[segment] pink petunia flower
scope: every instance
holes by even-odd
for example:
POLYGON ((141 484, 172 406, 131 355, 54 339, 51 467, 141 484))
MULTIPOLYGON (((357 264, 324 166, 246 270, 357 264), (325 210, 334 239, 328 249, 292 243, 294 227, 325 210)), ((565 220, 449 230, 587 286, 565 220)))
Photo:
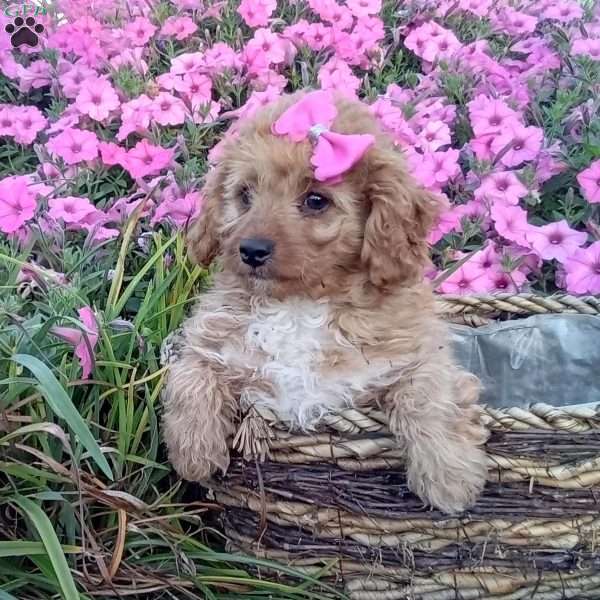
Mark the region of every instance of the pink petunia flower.
POLYGON ((452 31, 444 28, 433 21, 429 21, 412 30, 407 36, 405 40, 405 46, 414 52, 416 55, 429 63, 433 63, 446 58, 450 58, 455 52, 461 48, 461 44, 452 31))
POLYGON ((122 105, 122 112, 121 116, 122 124, 117 134, 117 139, 122 142, 130 133, 144 133, 148 130, 152 116, 152 111, 153 101, 147 95, 143 94, 138 97, 122 105))
POLYGON ((461 217, 455 207, 447 206, 445 210, 441 213, 435 226, 428 235, 427 241, 430 245, 434 245, 439 241, 447 234, 458 229, 460 226, 460 221, 461 217))
POLYGON ((580 19, 583 15, 583 9, 579 3, 572 1, 564 0, 560 0, 560 2, 549 4, 542 13, 542 16, 547 19, 557 20, 563 23, 567 23, 576 19, 580 19))
POLYGON ((445 186, 448 182, 456 178, 460 172, 460 168, 458 164, 459 152, 458 150, 451 148, 445 151, 429 152, 419 155, 409 155, 409 162, 414 169, 414 173, 418 180, 426 187, 433 190, 439 190, 445 186))
POLYGON ((80 322, 80 328, 62 327, 57 326, 51 327, 50 332, 57 337, 65 341, 74 347, 76 356, 82 369, 82 379, 88 379, 95 365, 94 350, 97 344, 99 336, 98 324, 94 312, 88 305, 78 310, 80 322))
POLYGON ((282 37, 290 41, 299 47, 306 45, 305 35, 310 25, 310 23, 305 19, 301 19, 291 25, 286 26, 282 31, 282 37))
POLYGON ((118 237, 120 233, 118 229, 110 228, 105 226, 109 219, 108 215, 102 211, 98 210, 92 212, 83 217, 80 222, 72 226, 73 228, 86 230, 88 233, 88 239, 94 242, 99 242, 118 237))
POLYGON ((71 37, 71 49, 74 54, 78 56, 83 64, 91 68, 99 64, 103 64, 108 58, 108 53, 102 46, 99 41, 92 38, 86 35, 78 34, 71 37))
POLYGON ((46 128, 48 121, 36 106, 22 106, 14 108, 13 113, 14 123, 13 128, 15 142, 26 145, 33 143, 39 133, 46 128))
POLYGON ((319 14, 324 21, 331 23, 332 26, 341 31, 347 30, 351 28, 354 22, 352 11, 345 6, 343 6, 334 1, 330 2, 322 2, 322 9, 319 14))
POLYGON ((573 254, 565 260, 564 264, 566 288, 570 292, 578 294, 600 294, 600 240, 583 249, 576 249, 573 254))
POLYGON ((67 70, 63 72, 59 75, 58 80, 62 88, 63 94, 68 98, 75 98, 78 94, 82 86, 90 79, 97 79, 97 75, 96 71, 81 64, 76 64, 72 65, 68 63, 67 70))
POLYGON ((180 41, 184 40, 197 31, 197 26, 191 17, 182 16, 184 17, 171 16, 165 21, 160 31, 161 35, 166 36, 171 36, 180 41))
POLYGON ((56 220, 60 220, 68 224, 78 224, 88 215, 96 212, 97 209, 91 203, 88 198, 74 197, 64 197, 60 198, 53 198, 48 201, 49 209, 48 213, 50 217, 56 220))
POLYGON ((566 220, 556 222, 538 227, 531 227, 526 233, 526 238, 530 245, 542 259, 547 260, 555 259, 564 263, 568 256, 572 255, 577 248, 585 244, 587 240, 587 233, 578 231, 570 228, 566 220))
POLYGON ((268 25, 270 17, 277 5, 276 0, 242 0, 238 8, 238 12, 246 24, 250 27, 264 27, 268 25))
POLYGON ((201 207, 202 198, 199 192, 191 192, 182 197, 164 200, 156 209, 151 220, 151 225, 161 222, 168 222, 180 228, 183 227, 196 217, 201 207))
POLYGON ((449 126, 441 121, 435 121, 433 120, 428 122, 418 134, 419 138, 418 146, 424 151, 434 152, 444 146, 450 145, 451 141, 451 135, 449 126))
POLYGON ((113 222, 122 223, 126 221, 137 207, 143 202, 145 202, 144 208, 142 210, 140 216, 144 217, 148 216, 154 205, 152 200, 143 198, 136 200, 130 200, 127 198, 120 198, 111 206, 107 213, 107 220, 113 222))
POLYGON ((307 46, 313 51, 318 52, 327 48, 331 45, 333 40, 332 35, 332 28, 320 23, 311 23, 306 28, 303 39, 307 46))
POLYGON ((177 86, 181 84, 182 76, 173 74, 169 72, 160 75, 155 79, 155 83, 158 85, 161 90, 172 92, 177 89, 177 86))
POLYGON ((162 92, 153 99, 151 110, 154 120, 161 125, 181 125, 185 120, 187 112, 186 108, 183 102, 168 92, 162 92))
POLYGON ((286 58, 286 53, 284 41, 279 35, 265 28, 261 28, 256 30, 252 39, 247 44, 244 53, 247 62, 256 63, 260 57, 261 63, 267 67, 272 64, 280 64, 284 62, 286 58))
POLYGON ((192 73, 184 75, 174 83, 174 89, 185 96, 193 107, 210 102, 212 93, 212 82, 210 78, 201 74, 192 73))
POLYGON ((492 0, 459 0, 458 7, 462 10, 470 12, 480 17, 486 17, 488 14, 492 4, 492 0))
POLYGON ((73 128, 71 129, 66 129, 48 141, 46 146, 52 154, 61 158, 69 165, 77 164, 81 162, 95 159, 98 155, 98 137, 92 132, 73 128))
POLYGON ((475 99, 468 103, 469 114, 471 125, 476 136, 484 135, 501 131, 506 127, 510 125, 520 124, 520 119, 518 113, 510 108, 506 103, 499 99, 489 98, 480 94, 475 99))
POLYGON ((330 39, 329 45, 335 50, 335 57, 342 60, 350 65, 359 65, 366 69, 365 58, 366 49, 363 45, 363 40, 357 36, 354 32, 350 33, 332 28, 329 29, 330 39))
POLYGON ((488 287, 485 278, 487 273, 477 265, 472 264, 469 260, 447 277, 439 286, 439 291, 446 294, 468 295, 479 293, 488 287))
POLYGON ((267 69, 256 74, 256 76, 251 80, 251 85, 254 90, 262 91, 269 87, 273 87, 281 91, 284 90, 288 83, 287 78, 276 71, 272 69, 267 69))
POLYGON ((394 134, 394 139, 395 143, 403 146, 415 146, 417 143, 417 136, 406 121, 400 108, 386 98, 380 98, 369 106, 370 112, 378 118, 382 126, 389 132, 394 134))
POLYGON ((502 260, 504 264, 508 263, 513 265, 518 264, 518 268, 526 275, 539 271, 542 265, 542 259, 533 251, 529 248, 518 244, 511 244, 502 246, 502 260))
POLYGON ((526 234, 529 232, 531 227, 527 221, 527 212, 518 206, 509 205, 502 202, 495 202, 491 207, 490 213, 496 230, 501 236, 522 246, 528 246, 526 234))
POLYGON ((79 112, 74 104, 70 104, 60 115, 59 119, 48 126, 46 132, 47 134, 51 135, 65 130, 74 128, 79 125, 79 121, 81 120, 82 116, 79 112))
POLYGON ((117 238, 120 234, 120 231, 118 229, 106 227, 101 225, 99 226, 90 226, 85 228, 88 230, 88 238, 93 242, 97 242, 97 243, 117 238))
POLYGON ((19 69, 19 91, 23 93, 27 93, 34 89, 39 89, 50 85, 52 81, 51 72, 51 64, 44 60, 35 60, 28 67, 19 69))
POLYGON ((540 152, 535 164, 535 173, 534 175, 537 185, 540 186, 552 177, 566 170, 568 165, 560 158, 560 146, 557 144, 547 148, 543 148, 540 152))
POLYGON ((154 35, 157 29, 146 17, 136 17, 133 21, 129 22, 124 28, 125 35, 134 46, 145 46, 154 35))
POLYGON ((586 56, 593 60, 600 61, 600 38, 589 38, 585 39, 578 39, 572 42, 571 55, 574 56, 586 56))
POLYGON ((115 110, 120 106, 120 102, 116 92, 110 83, 103 79, 87 79, 81 86, 75 101, 75 105, 80 112, 97 121, 103 121, 107 119, 111 112, 115 110))
POLYGON ((526 187, 522 184, 515 173, 511 171, 503 171, 490 174, 483 179, 482 183, 475 191, 475 197, 487 200, 493 202, 497 200, 503 201, 504 203, 516 205, 520 199, 526 196, 528 192, 526 187))
POLYGON ((518 293, 526 281, 526 276, 521 270, 516 269, 510 272, 506 272, 502 270, 491 270, 486 273, 486 277, 489 283, 489 287, 488 291, 491 293, 497 292, 518 293))
POLYGON ((116 144, 109 142, 100 142, 99 147, 100 157, 103 164, 107 166, 122 165, 125 159, 127 153, 126 149, 116 144))
POLYGON ((152 145, 148 140, 142 140, 132 149, 127 154, 124 161, 124 168, 135 178, 141 178, 152 174, 156 174, 171 164, 174 154, 174 150, 152 145))
POLYGON ((213 123, 218 117, 221 110, 220 102, 210 101, 208 103, 193 105, 192 119, 194 123, 200 124, 213 123))
POLYGON ((202 55, 202 67, 212 76, 231 70, 240 70, 242 65, 239 54, 229 46, 222 42, 217 42, 202 55))
POLYGON ((238 109, 224 113, 224 116, 235 117, 242 120, 252 117, 257 111, 271 103, 280 97, 281 93, 279 89, 271 86, 268 86, 264 91, 253 91, 246 102, 238 109))
POLYGON ((535 30, 538 19, 534 16, 516 10, 507 6, 499 10, 497 14, 492 20, 496 30, 509 35, 519 35, 531 33, 535 30))
POLYGON ((13 137, 15 134, 15 113, 13 105, 5 105, 0 108, 0 136, 8 136, 13 137))
POLYGON ((334 57, 329 60, 319 69, 318 78, 322 90, 335 90, 349 97, 355 97, 356 93, 360 86, 360 81, 353 73, 348 64, 339 58, 334 57))
POLYGON ((23 225, 33 218, 37 207, 35 195, 29 186, 29 179, 25 176, 10 176, 0 180, 0 231, 7 233, 13 233, 20 229, 23 225))
POLYGON ((377 14, 380 12, 382 4, 381 0, 347 0, 346 5, 355 17, 362 18, 371 15, 377 14))
POLYGON ((488 270, 492 269, 497 270, 501 269, 502 264, 501 260, 501 256, 498 252, 493 243, 487 242, 483 248, 472 255, 468 262, 474 265, 478 265, 483 270, 488 270))
POLYGON ((117 70, 122 67, 130 67, 140 74, 142 75, 146 75, 149 69, 147 62, 143 59, 145 48, 143 47, 135 47, 133 48, 127 48, 121 51, 110 59, 110 63, 113 68, 117 70))
POLYGON ((494 153, 492 149, 492 146, 497 136, 494 133, 477 136, 470 140, 469 146, 477 158, 482 161, 485 160, 490 161, 494 158, 494 153))
POLYGON ((542 148, 543 132, 540 128, 531 126, 526 127, 518 123, 509 123, 493 141, 491 147, 494 153, 497 155, 502 152, 499 162, 508 167, 516 167, 526 161, 530 161, 536 158, 542 148))
POLYGON ((592 163, 588 168, 580 172, 577 176, 577 180, 580 186, 583 195, 586 200, 591 203, 600 203, 600 158, 592 163))
POLYGON ((205 67, 205 58, 202 53, 198 52, 188 53, 184 53, 172 59, 171 64, 170 73, 173 75, 181 75, 203 71, 205 67))
POLYGON ((490 230, 491 222, 489 215, 489 210, 479 199, 474 199, 462 204, 455 206, 454 209, 461 221, 457 230, 462 230, 462 220, 466 219, 470 221, 479 223, 484 231, 490 230))

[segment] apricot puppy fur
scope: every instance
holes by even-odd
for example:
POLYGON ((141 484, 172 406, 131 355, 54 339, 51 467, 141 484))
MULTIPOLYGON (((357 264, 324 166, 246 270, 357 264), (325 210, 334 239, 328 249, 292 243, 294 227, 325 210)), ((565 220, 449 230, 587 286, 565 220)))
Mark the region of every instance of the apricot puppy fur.
POLYGON ((202 481, 229 465, 228 441, 235 432, 239 411, 254 405, 268 407, 295 428, 313 430, 325 413, 347 406, 378 405, 389 414, 391 429, 406 456, 407 479, 411 490, 426 502, 446 512, 460 511, 475 502, 486 481, 486 457, 481 445, 487 437, 478 417, 479 380, 456 366, 448 346, 446 327, 434 314, 434 297, 422 276, 428 260, 427 234, 439 211, 437 198, 419 187, 365 105, 336 97, 337 116, 330 130, 345 134, 372 134, 376 141, 359 162, 334 185, 317 182, 311 162, 311 141, 295 142, 272 133, 272 124, 300 95, 286 96, 240 127, 239 135, 224 145, 220 160, 207 177, 204 209, 189 234, 189 251, 196 262, 206 265, 216 259, 222 268, 184 326, 181 354, 171 365, 164 401, 164 436, 173 466, 184 479, 202 481))

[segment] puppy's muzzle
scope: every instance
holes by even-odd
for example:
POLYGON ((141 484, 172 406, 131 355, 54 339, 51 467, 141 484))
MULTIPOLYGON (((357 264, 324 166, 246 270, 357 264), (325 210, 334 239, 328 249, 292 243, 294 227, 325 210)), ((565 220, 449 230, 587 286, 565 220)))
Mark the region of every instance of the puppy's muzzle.
POLYGON ((262 238, 243 239, 240 244, 240 255, 243 262, 253 268, 257 268, 265 264, 266 261, 272 256, 275 244, 270 240, 262 238))

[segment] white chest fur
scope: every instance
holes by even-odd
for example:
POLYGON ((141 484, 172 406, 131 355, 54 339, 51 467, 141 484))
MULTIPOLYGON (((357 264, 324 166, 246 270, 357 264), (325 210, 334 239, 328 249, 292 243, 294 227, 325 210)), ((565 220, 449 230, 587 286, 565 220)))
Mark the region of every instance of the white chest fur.
POLYGON ((229 354, 227 359, 252 368, 253 375, 242 391, 241 400, 244 406, 258 405, 270 408, 281 419, 303 429, 312 429, 325 413, 351 404, 358 395, 383 382, 390 369, 389 361, 367 362, 359 349, 352 346, 332 322, 328 303, 294 299, 283 302, 272 301, 257 306, 249 317, 244 350, 229 354), (267 382, 269 386, 253 385, 253 382, 267 382), (341 357, 340 366, 335 366, 335 357, 341 357))

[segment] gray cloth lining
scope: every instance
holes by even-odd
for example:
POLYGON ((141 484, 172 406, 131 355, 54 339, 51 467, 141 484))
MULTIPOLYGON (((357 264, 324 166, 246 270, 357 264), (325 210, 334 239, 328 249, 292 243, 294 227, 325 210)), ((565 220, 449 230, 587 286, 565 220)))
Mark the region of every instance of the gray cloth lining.
POLYGON ((539 402, 559 406, 600 403, 600 316, 574 314, 570 315, 537 315, 522 319, 494 323, 478 328, 451 324, 452 341, 456 357, 465 368, 480 377, 484 387, 482 402, 495 407, 526 406, 539 402))

